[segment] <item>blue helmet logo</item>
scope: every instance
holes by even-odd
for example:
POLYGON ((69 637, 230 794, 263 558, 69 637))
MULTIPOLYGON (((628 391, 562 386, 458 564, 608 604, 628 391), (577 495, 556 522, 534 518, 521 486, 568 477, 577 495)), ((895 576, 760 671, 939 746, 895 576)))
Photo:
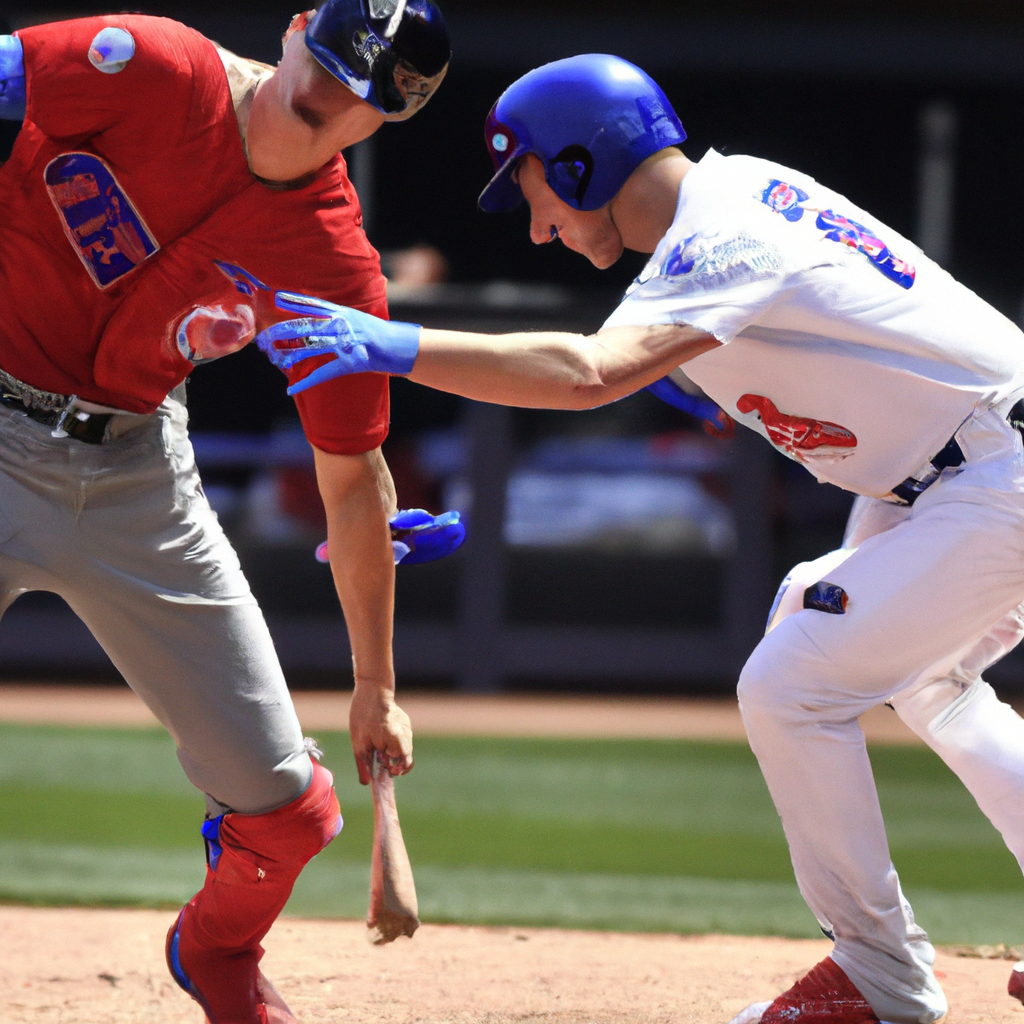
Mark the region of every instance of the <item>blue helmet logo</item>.
POLYGON ((523 199, 511 171, 525 153, 533 153, 543 162, 547 183, 563 201, 577 209, 594 211, 610 201, 637 167, 653 153, 686 140, 686 134, 664 93, 648 75, 631 63, 611 55, 587 54, 550 63, 528 73, 510 86, 495 103, 485 124, 485 139, 497 172, 479 197, 480 208, 488 212, 514 209, 523 199))

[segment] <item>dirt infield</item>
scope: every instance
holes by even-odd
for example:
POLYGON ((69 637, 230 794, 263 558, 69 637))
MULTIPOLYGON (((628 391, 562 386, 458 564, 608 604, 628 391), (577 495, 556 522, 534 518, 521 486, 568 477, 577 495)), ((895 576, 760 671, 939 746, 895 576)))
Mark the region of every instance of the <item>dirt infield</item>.
MULTIPOLYGON (((284 919, 267 937, 264 969, 306 1024, 500 1024, 529 1021, 538 1024, 686 1024, 723 1024, 750 1002, 771 998, 829 951, 829 942, 713 936, 638 935, 548 929, 423 926, 414 939, 383 948, 370 947, 363 922, 284 919)), ((171 983, 162 960, 163 936, 174 915, 166 911, 0 908, 0 1023, 8 1024, 200 1024, 199 1009, 171 983)), ((636 736, 741 739, 743 734, 734 701, 712 701, 478 697, 410 697, 402 701, 421 734, 636 736)), ((54 724, 140 726, 156 724, 144 706, 125 688, 13 687, 0 687, 0 720, 54 724)), ((1024 1008, 1004 994, 1010 965, 1006 960, 964 958, 941 952, 937 965, 953 1009, 948 1024, 1024 1024, 1024 1008)), ((298 694, 296 702, 306 729, 344 728, 348 702, 338 694, 298 694)), ((882 709, 863 721, 870 740, 885 742, 916 742, 892 712, 882 709)))
MULTIPOLYGON (((829 951, 829 942, 709 936, 692 937, 426 925, 415 937, 381 949, 368 945, 363 923, 284 920, 268 936, 264 968, 305 1024, 490 1024, 527 1021, 539 1024, 617 1024, 621 1022, 722 1024, 750 1002, 770 998, 829 951)), ((163 934, 174 915, 157 911, 0 908, 0 983, 0 1020, 15 1024, 201 1024, 202 1014, 169 980, 161 956, 163 934)), ((957 958, 940 953, 937 965, 953 1007, 948 1024, 1021 1024, 1024 1009, 1004 994, 1010 965, 1005 961, 957 958)))

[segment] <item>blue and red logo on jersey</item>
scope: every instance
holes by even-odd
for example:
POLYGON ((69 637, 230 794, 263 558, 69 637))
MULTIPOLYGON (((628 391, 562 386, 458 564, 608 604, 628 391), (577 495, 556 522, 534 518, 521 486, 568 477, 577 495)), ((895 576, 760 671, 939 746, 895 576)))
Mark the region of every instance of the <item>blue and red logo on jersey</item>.
POLYGON ((50 197, 62 220, 65 233, 98 288, 105 289, 132 270, 159 249, 159 245, 109 168, 100 158, 92 154, 76 152, 57 157, 48 164, 44 173, 44 181, 50 197))
POLYGON ((797 221, 802 218, 804 210, 799 204, 808 200, 809 196, 804 190, 773 178, 762 194, 762 202, 774 211, 779 213, 789 221, 797 221))
POLYGON ((820 230, 825 230, 827 239, 843 243, 868 257, 875 266, 887 277, 903 288, 908 289, 912 287, 916 278, 916 271, 915 267, 892 252, 886 244, 863 225, 831 210, 823 210, 818 213, 816 225, 820 230))
POLYGON ((916 268, 895 254, 886 244, 862 224, 829 209, 822 210, 801 205, 809 200, 809 196, 805 191, 778 179, 771 179, 761 195, 761 202, 793 223, 799 221, 805 212, 817 213, 815 226, 826 233, 824 238, 844 244, 866 256, 885 276, 903 288, 910 289, 916 280, 916 268))

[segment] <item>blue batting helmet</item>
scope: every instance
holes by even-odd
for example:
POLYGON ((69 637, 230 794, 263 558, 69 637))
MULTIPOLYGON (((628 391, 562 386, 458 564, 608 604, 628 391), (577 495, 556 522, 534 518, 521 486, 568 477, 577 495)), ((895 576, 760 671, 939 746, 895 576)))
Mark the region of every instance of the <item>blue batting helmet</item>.
POLYGON ((564 202, 580 210, 596 210, 615 196, 638 165, 655 152, 683 141, 687 135, 662 90, 645 72, 621 58, 600 54, 587 54, 552 62, 528 73, 506 89, 492 108, 485 125, 485 139, 497 171, 479 197, 479 207, 488 212, 511 210, 522 201, 522 194, 511 173, 524 154, 533 153, 543 161, 547 183, 564 202))
POLYGON ((444 77, 451 55, 450 38, 441 12, 431 0, 327 0, 316 12, 306 29, 305 39, 307 47, 318 62, 362 99, 386 115, 387 120, 405 120, 425 104, 444 77))

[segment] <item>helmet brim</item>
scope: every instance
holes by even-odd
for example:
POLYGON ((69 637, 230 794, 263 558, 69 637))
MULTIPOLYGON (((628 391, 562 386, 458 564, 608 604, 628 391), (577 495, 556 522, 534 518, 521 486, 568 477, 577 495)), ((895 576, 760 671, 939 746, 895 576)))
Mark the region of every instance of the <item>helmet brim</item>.
POLYGON ((516 181, 513 173, 523 156, 530 151, 526 146, 518 146, 490 180, 478 197, 478 207, 485 212, 507 212, 515 209, 522 203, 524 198, 520 186, 516 181))

